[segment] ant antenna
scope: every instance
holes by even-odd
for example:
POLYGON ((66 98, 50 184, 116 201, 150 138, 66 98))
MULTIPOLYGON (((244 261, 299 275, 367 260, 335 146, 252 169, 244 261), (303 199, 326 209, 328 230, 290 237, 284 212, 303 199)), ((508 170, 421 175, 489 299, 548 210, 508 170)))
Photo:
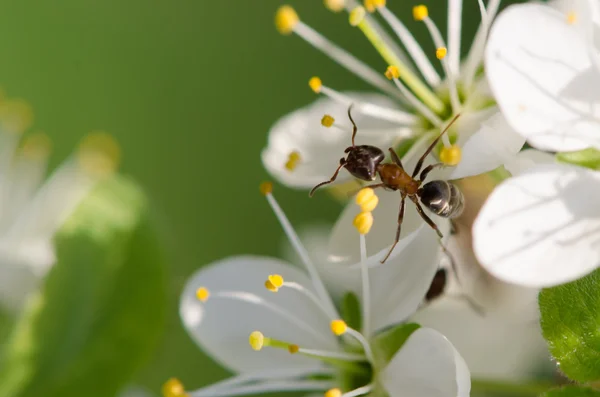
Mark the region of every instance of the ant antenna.
POLYGON ((430 145, 426 150, 418 161, 413 171, 412 177, 414 178, 420 170, 426 157, 428 156, 444 134, 455 122, 459 118, 461 114, 460 113, 455 116, 430 145))
POLYGON ((355 104, 351 103, 348 109, 348 116, 353 126, 353 131, 351 140, 353 148, 355 145, 355 137, 357 133, 357 127, 351 115, 351 110, 355 104))

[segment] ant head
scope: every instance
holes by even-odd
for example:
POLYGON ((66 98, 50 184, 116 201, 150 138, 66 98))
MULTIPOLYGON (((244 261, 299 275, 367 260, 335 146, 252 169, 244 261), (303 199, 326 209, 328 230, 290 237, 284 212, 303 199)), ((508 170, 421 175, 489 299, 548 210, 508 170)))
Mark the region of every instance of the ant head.
POLYGON ((372 181, 376 179, 378 165, 384 160, 385 156, 384 152, 375 146, 363 145, 347 147, 344 153, 348 153, 344 166, 354 177, 367 181, 372 181))

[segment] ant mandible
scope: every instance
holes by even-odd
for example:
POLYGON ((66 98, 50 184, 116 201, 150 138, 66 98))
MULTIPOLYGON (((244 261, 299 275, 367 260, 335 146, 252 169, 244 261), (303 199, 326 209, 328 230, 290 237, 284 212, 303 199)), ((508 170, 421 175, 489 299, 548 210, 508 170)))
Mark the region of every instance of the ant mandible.
POLYGON ((384 152, 377 147, 368 145, 355 145, 355 139, 358 129, 351 115, 352 104, 348 109, 348 116, 353 126, 351 142, 352 146, 345 148, 346 158, 341 158, 339 165, 330 180, 320 183, 313 188, 308 196, 312 197, 317 189, 334 181, 343 166, 355 177, 365 181, 374 181, 378 174, 382 182, 367 187, 374 188, 383 187, 394 191, 399 190, 401 197, 398 220, 398 225, 395 240, 389 251, 381 263, 386 261, 399 241, 404 213, 406 196, 413 201, 419 214, 430 227, 434 229, 441 239, 443 236, 436 224, 423 210, 420 203, 439 216, 446 218, 454 218, 460 216, 464 208, 464 196, 457 186, 447 181, 439 180, 431 181, 422 185, 428 174, 435 168, 444 166, 444 163, 432 164, 421 170, 425 159, 437 144, 443 135, 461 114, 456 115, 425 151, 416 164, 411 176, 404 170, 401 160, 393 148, 389 149, 393 163, 382 163, 385 157, 384 152), (414 179, 420 171, 419 179, 414 179))

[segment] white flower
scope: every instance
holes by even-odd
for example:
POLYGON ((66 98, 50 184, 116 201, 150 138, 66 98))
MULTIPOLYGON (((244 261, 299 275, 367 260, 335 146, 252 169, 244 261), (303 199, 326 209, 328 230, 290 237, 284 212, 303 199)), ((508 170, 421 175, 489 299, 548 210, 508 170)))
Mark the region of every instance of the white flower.
POLYGON ((494 191, 484 205, 474 225, 474 249, 482 265, 495 276, 508 282, 533 287, 545 287, 557 285, 580 278, 600 266, 600 214, 596 199, 600 193, 600 173, 571 165, 554 163, 551 155, 534 162, 528 168, 520 167, 521 172, 501 183, 494 191))
MULTIPOLYGON (((291 243, 305 266, 301 269, 277 259, 248 256, 227 258, 201 269, 190 278, 182 295, 180 310, 184 325, 194 340, 217 361, 239 375, 196 391, 186 391, 176 379, 168 381, 163 391, 166 397, 231 396, 279 391, 302 391, 325 392, 327 397, 349 397, 369 394, 373 396, 468 396, 470 388, 469 372, 463 360, 446 338, 436 331, 419 327, 396 352, 376 342, 384 328, 404 321, 416 310, 428 289, 436 269, 439 251, 418 249, 436 237, 430 229, 422 226, 411 234, 406 244, 394 251, 387 265, 380 265, 379 261, 389 248, 368 256, 366 238, 354 230, 354 244, 359 246, 359 260, 349 266, 337 264, 341 278, 324 280, 267 186, 263 190, 291 243), (355 315, 342 319, 334 302, 339 295, 349 292, 359 297, 355 315)), ((361 212, 354 225, 365 234, 374 220, 370 212, 361 212)))
MULTIPOLYGON (((482 22, 466 60, 460 63, 462 0, 449 0, 447 45, 424 5, 414 6, 414 19, 423 22, 434 43, 423 50, 403 24, 385 5, 385 0, 365 1, 369 14, 353 0, 325 2, 333 11, 348 10, 350 14, 350 24, 362 30, 389 67, 385 74, 394 84, 388 81, 379 73, 321 35, 302 21, 291 7, 285 6, 278 11, 276 18, 277 29, 284 34, 295 33, 350 71, 384 93, 359 96, 340 92, 323 84, 319 78, 311 78, 310 85, 313 90, 328 97, 284 117, 271 128, 267 149, 263 150, 263 162, 268 170, 286 185, 301 188, 308 188, 331 177, 338 164, 344 148, 350 146, 351 129, 346 114, 349 104, 354 103, 354 113, 359 130, 357 137, 361 142, 379 146, 386 152, 388 147, 397 147, 400 139, 412 138, 429 141, 459 112, 462 116, 434 151, 436 156, 447 165, 459 165, 446 175, 451 180, 490 171, 503 164, 523 147, 524 139, 512 130, 494 104, 486 79, 478 70, 481 65, 489 27, 497 11, 500 0, 490 0, 486 8, 480 0, 482 22), (382 17, 407 50, 406 55, 376 19, 377 14, 382 17), (427 57, 427 53, 435 54, 443 66, 444 78, 440 77, 427 57), (328 130, 319 124, 326 114, 324 126, 333 125, 328 130), (415 73, 412 61, 421 75, 415 73)), ((349 178, 345 172, 341 172, 338 181, 349 178)))
POLYGON ((592 147, 600 150, 600 42, 598 34, 600 27, 600 3, 596 0, 561 0, 546 4, 536 3, 509 6, 498 18, 491 31, 485 57, 487 74, 498 104, 512 126, 533 146, 542 150, 559 151, 571 151, 592 147))
POLYGON ((32 123, 32 112, 27 104, 19 100, 4 100, 0 101, 0 214, 0 305, 12 311, 19 309, 28 295, 33 290, 55 262, 54 249, 52 243, 53 235, 98 180, 114 169, 118 155, 118 149, 110 137, 102 133, 92 134, 82 142, 79 152, 59 166, 45 182, 44 180, 50 149, 50 140, 41 133, 28 135, 23 141, 21 135, 32 123))

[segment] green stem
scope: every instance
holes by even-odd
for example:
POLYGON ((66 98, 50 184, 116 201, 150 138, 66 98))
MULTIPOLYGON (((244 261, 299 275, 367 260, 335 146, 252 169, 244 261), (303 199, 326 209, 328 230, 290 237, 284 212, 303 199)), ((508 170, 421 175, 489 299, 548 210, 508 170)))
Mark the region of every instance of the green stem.
POLYGON ((471 379, 471 393, 481 393, 502 394, 517 397, 527 397, 532 396, 536 397, 541 394, 556 386, 553 382, 545 381, 522 383, 513 383, 493 380, 471 379))
POLYGON ((430 108, 438 114, 442 114, 445 110, 445 105, 429 88, 429 87, 418 78, 396 55, 386 44, 382 38, 374 28, 369 23, 366 19, 364 19, 357 25, 380 54, 387 63, 391 66, 396 66, 399 71, 400 77, 413 92, 418 97, 430 108))

